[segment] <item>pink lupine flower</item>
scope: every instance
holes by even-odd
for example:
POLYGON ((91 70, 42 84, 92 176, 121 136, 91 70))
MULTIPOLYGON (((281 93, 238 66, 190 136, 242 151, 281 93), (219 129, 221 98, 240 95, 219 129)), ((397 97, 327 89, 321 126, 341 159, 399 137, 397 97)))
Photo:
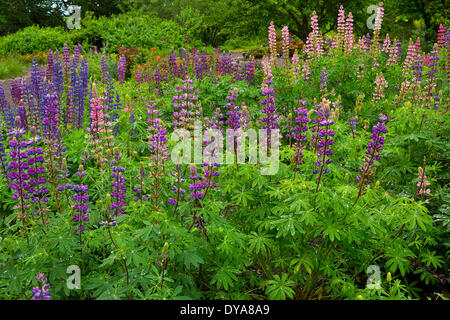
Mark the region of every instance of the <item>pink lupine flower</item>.
POLYGON ((404 70, 409 70, 414 61, 415 57, 415 47, 414 42, 410 39, 407 53, 403 66, 404 70))
POLYGON ((338 47, 341 48, 344 41, 345 44, 344 33, 346 33, 345 16, 345 11, 342 4, 340 7, 338 13, 337 25, 338 39, 338 47))
POLYGON ((413 58, 417 58, 417 56, 420 56, 421 51, 421 47, 420 38, 419 36, 416 40, 415 45, 415 57, 413 58))
MULTIPOLYGON (((432 191, 428 188, 425 188, 429 186, 430 186, 430 182, 427 180, 427 176, 425 175, 426 157, 424 157, 423 163, 423 167, 419 167, 418 170, 418 178, 419 180, 417 184, 418 188, 418 190, 415 196, 415 198, 421 196, 422 200, 424 200, 425 195, 430 195, 432 191)), ((428 203, 428 200, 425 200, 426 203, 428 203)))
POLYGON ((299 63, 299 57, 297 51, 295 51, 292 58, 292 73, 293 75, 295 80, 297 80, 299 75, 300 68, 299 63))
POLYGON ((444 42, 445 29, 444 26, 441 24, 440 24, 437 37, 437 43, 440 49, 441 47, 442 49, 444 42))
POLYGON ((383 4, 384 3, 380 2, 377 10, 377 14, 375 20, 374 30, 379 32, 381 29, 381 27, 383 19, 384 11, 383 4))
POLYGON ((308 58, 315 58, 323 54, 323 39, 318 26, 318 17, 316 13, 316 11, 313 11, 311 18, 311 24, 312 30, 308 36, 306 43, 305 50, 308 56, 308 58))
POLYGON ((373 94, 372 101, 376 103, 377 102, 381 99, 384 98, 384 92, 383 94, 384 88, 388 88, 388 84, 384 77, 382 71, 376 78, 375 82, 376 86, 373 94))
POLYGON ((345 29, 345 52, 347 53, 351 52, 354 44, 353 29, 353 17, 351 11, 348 15, 346 22, 345 29))
MULTIPOLYGON (((391 66, 397 63, 398 57, 398 47, 395 45, 390 46, 389 55, 387 63, 388 66, 391 66)), ((394 42, 395 44, 395 41, 394 42)))
POLYGON ((386 53, 389 53, 391 44, 391 41, 389 35, 387 34, 385 39, 383 43, 383 46, 382 51, 386 53))
POLYGON ((289 58, 289 53, 290 37, 289 30, 287 26, 284 26, 282 29, 282 54, 286 64, 286 66, 289 58))
POLYGON ((310 83, 309 78, 311 77, 310 68, 308 60, 306 61, 305 61, 302 67, 302 76, 305 81, 309 83, 310 83))
POLYGON ((271 21, 271 22, 268 29, 269 45, 270 54, 271 58, 271 63, 273 64, 277 55, 277 47, 276 32, 275 27, 273 21, 271 21))

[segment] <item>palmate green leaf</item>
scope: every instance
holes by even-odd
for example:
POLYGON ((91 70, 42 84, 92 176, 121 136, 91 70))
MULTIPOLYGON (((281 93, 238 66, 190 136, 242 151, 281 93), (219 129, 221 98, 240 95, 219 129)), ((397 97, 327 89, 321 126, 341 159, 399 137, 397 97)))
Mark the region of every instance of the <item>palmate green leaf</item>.
POLYGON ((401 219, 401 222, 404 223, 409 230, 414 230, 418 226, 424 231, 428 230, 432 225, 433 221, 432 217, 427 214, 427 209, 422 203, 416 202, 411 199, 407 198, 401 198, 396 201, 394 209, 394 214, 401 219))
POLYGON ((257 234, 256 232, 252 232, 250 236, 249 237, 249 248, 250 252, 257 254, 261 254, 266 257, 269 255, 274 245, 273 241, 268 235, 264 234, 257 234))
POLYGON ((334 241, 334 239, 340 240, 342 235, 343 227, 338 225, 328 224, 326 228, 323 232, 324 236, 326 236, 332 241, 334 241))
POLYGON ((300 222, 304 222, 306 225, 311 227, 316 225, 318 220, 317 219, 314 208, 309 210, 303 211, 297 213, 296 215, 298 218, 300 222))
POLYGON ((266 183, 266 180, 264 176, 259 174, 255 174, 257 175, 254 175, 252 184, 252 188, 257 188, 259 190, 263 189, 266 183))
POLYGON ((237 276, 240 272, 240 270, 231 266, 222 266, 221 268, 217 269, 217 271, 210 281, 210 284, 216 284, 217 289, 219 289, 223 288, 227 290, 233 286, 234 282, 238 280, 237 276))
POLYGON ((303 267, 310 275, 313 268, 314 264, 310 257, 307 255, 301 255, 300 257, 296 258, 293 259, 290 264, 291 266, 295 266, 294 269, 294 273, 298 273, 302 267, 303 267))
POLYGON ((284 192, 279 188, 269 187, 270 191, 268 191, 264 194, 272 198, 274 198, 278 200, 281 200, 284 194, 284 192))
POLYGON ((402 245, 398 245, 393 248, 388 248, 386 251, 386 257, 389 258, 386 264, 389 268, 390 272, 394 273, 399 269, 402 276, 405 276, 406 273, 411 267, 408 257, 415 257, 414 253, 410 250, 401 246, 402 245))
POLYGON ((291 202, 292 198, 290 198, 286 201, 291 204, 290 205, 289 207, 292 213, 293 212, 297 212, 301 211, 306 210, 309 208, 309 204, 304 197, 296 197, 296 199, 291 202))
POLYGON ((235 202, 238 205, 242 204, 242 206, 246 207, 247 205, 247 201, 250 200, 254 200, 254 198, 250 195, 248 191, 246 191, 244 186, 243 186, 240 192, 234 195, 232 198, 235 202))
POLYGON ((104 259, 102 263, 99 267, 100 268, 101 268, 112 265, 115 261, 117 257, 117 254, 114 252, 113 251, 108 257, 104 259))
POLYGON ((189 271, 192 267, 196 268, 200 266, 199 265, 204 263, 204 259, 200 256, 198 255, 197 250, 196 248, 191 248, 191 249, 184 251, 186 252, 179 253, 176 257, 176 259, 183 263, 189 271))
POLYGON ((281 277, 281 279, 278 275, 274 275, 274 279, 266 282, 267 287, 266 292, 270 300, 286 300, 286 298, 290 298, 290 299, 294 298, 295 292, 291 287, 295 285, 294 281, 288 279, 288 275, 284 272, 281 277))
POLYGON ((277 238, 289 235, 294 236, 298 232, 302 233, 303 231, 298 219, 295 216, 291 215, 283 215, 278 219, 276 220, 271 222, 272 226, 278 230, 276 231, 278 231, 276 236, 277 238))
POLYGON ((432 266, 433 268, 437 268, 442 266, 444 262, 444 258, 442 256, 436 255, 436 251, 424 250, 426 251, 422 253, 420 258, 422 262, 423 262, 428 266, 432 266))

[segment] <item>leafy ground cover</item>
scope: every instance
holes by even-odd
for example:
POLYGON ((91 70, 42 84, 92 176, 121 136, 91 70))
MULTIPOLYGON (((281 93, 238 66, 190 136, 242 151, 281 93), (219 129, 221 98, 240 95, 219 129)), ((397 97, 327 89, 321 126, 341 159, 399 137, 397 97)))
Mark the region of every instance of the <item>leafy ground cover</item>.
POLYGON ((33 59, 30 80, 17 78, 11 84, 9 100, 0 86, 0 199, 0 297, 7 299, 411 299, 446 299, 448 288, 449 221, 448 174, 449 153, 448 80, 449 29, 442 26, 431 52, 422 52, 419 38, 404 43, 380 35, 384 12, 379 5, 373 34, 359 37, 353 32, 353 16, 340 7, 335 36, 325 39, 319 31, 316 13, 311 15, 311 30, 303 48, 290 52, 289 29, 284 27, 278 40, 273 22, 269 26, 268 48, 263 59, 241 59, 191 46, 185 38, 186 57, 156 46, 143 49, 119 44, 119 54, 109 54, 100 48, 64 45, 61 51, 49 50, 44 65, 33 59), (180 155, 190 155, 189 149, 180 149, 180 141, 202 156, 194 161, 178 162, 180 155), (254 142, 239 139, 252 129, 267 133, 254 142), (220 136, 242 129, 241 133, 224 141, 226 151, 221 153, 220 136), (73 275, 74 287, 66 285, 73 275))

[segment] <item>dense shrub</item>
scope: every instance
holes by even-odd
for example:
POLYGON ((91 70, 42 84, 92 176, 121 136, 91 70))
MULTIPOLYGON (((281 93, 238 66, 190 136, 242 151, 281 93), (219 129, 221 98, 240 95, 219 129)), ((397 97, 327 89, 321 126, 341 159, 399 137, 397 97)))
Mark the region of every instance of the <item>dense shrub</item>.
POLYGON ((132 13, 108 17, 101 17, 97 19, 88 14, 82 21, 82 25, 81 29, 75 29, 67 31, 60 27, 52 28, 41 28, 37 26, 28 27, 16 33, 0 38, 0 55, 12 52, 17 52, 21 54, 31 54, 50 49, 54 50, 59 49, 67 42, 70 48, 75 44, 81 43, 85 45, 101 47, 106 44, 106 52, 116 52, 120 46, 127 47, 148 48, 155 47, 165 49, 169 49, 174 46, 176 47, 184 44, 185 34, 184 28, 172 21, 166 21, 146 15, 138 16, 132 13))
POLYGON ((82 28, 74 32, 72 36, 74 42, 79 43, 87 42, 93 45, 101 46, 104 42, 107 52, 117 52, 117 49, 122 46, 127 48, 133 46, 139 48, 149 48, 153 47, 162 48, 168 48, 181 45, 184 40, 184 32, 182 27, 171 21, 165 21, 146 15, 137 16, 131 13, 109 17, 102 17, 97 19, 87 16, 82 22, 82 28))
POLYGON ((46 51, 50 49, 54 50, 62 48, 62 47, 66 41, 70 47, 72 46, 72 42, 68 32, 59 27, 53 28, 48 27, 44 28, 41 28, 37 26, 31 26, 19 31, 16 33, 0 38, 0 55, 12 52, 16 52, 22 54, 29 54, 41 51, 46 51))

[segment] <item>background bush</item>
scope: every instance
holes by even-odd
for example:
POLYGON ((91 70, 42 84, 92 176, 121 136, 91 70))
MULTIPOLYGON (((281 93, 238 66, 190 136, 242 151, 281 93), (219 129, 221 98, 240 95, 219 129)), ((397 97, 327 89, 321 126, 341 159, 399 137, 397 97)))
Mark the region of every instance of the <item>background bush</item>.
POLYGON ((32 26, 23 29, 13 34, 0 38, 0 55, 3 55, 7 53, 32 54, 41 51, 61 49, 66 41, 71 48, 73 44, 71 40, 70 33, 59 27, 52 28, 48 27, 42 28, 38 26, 32 26))

